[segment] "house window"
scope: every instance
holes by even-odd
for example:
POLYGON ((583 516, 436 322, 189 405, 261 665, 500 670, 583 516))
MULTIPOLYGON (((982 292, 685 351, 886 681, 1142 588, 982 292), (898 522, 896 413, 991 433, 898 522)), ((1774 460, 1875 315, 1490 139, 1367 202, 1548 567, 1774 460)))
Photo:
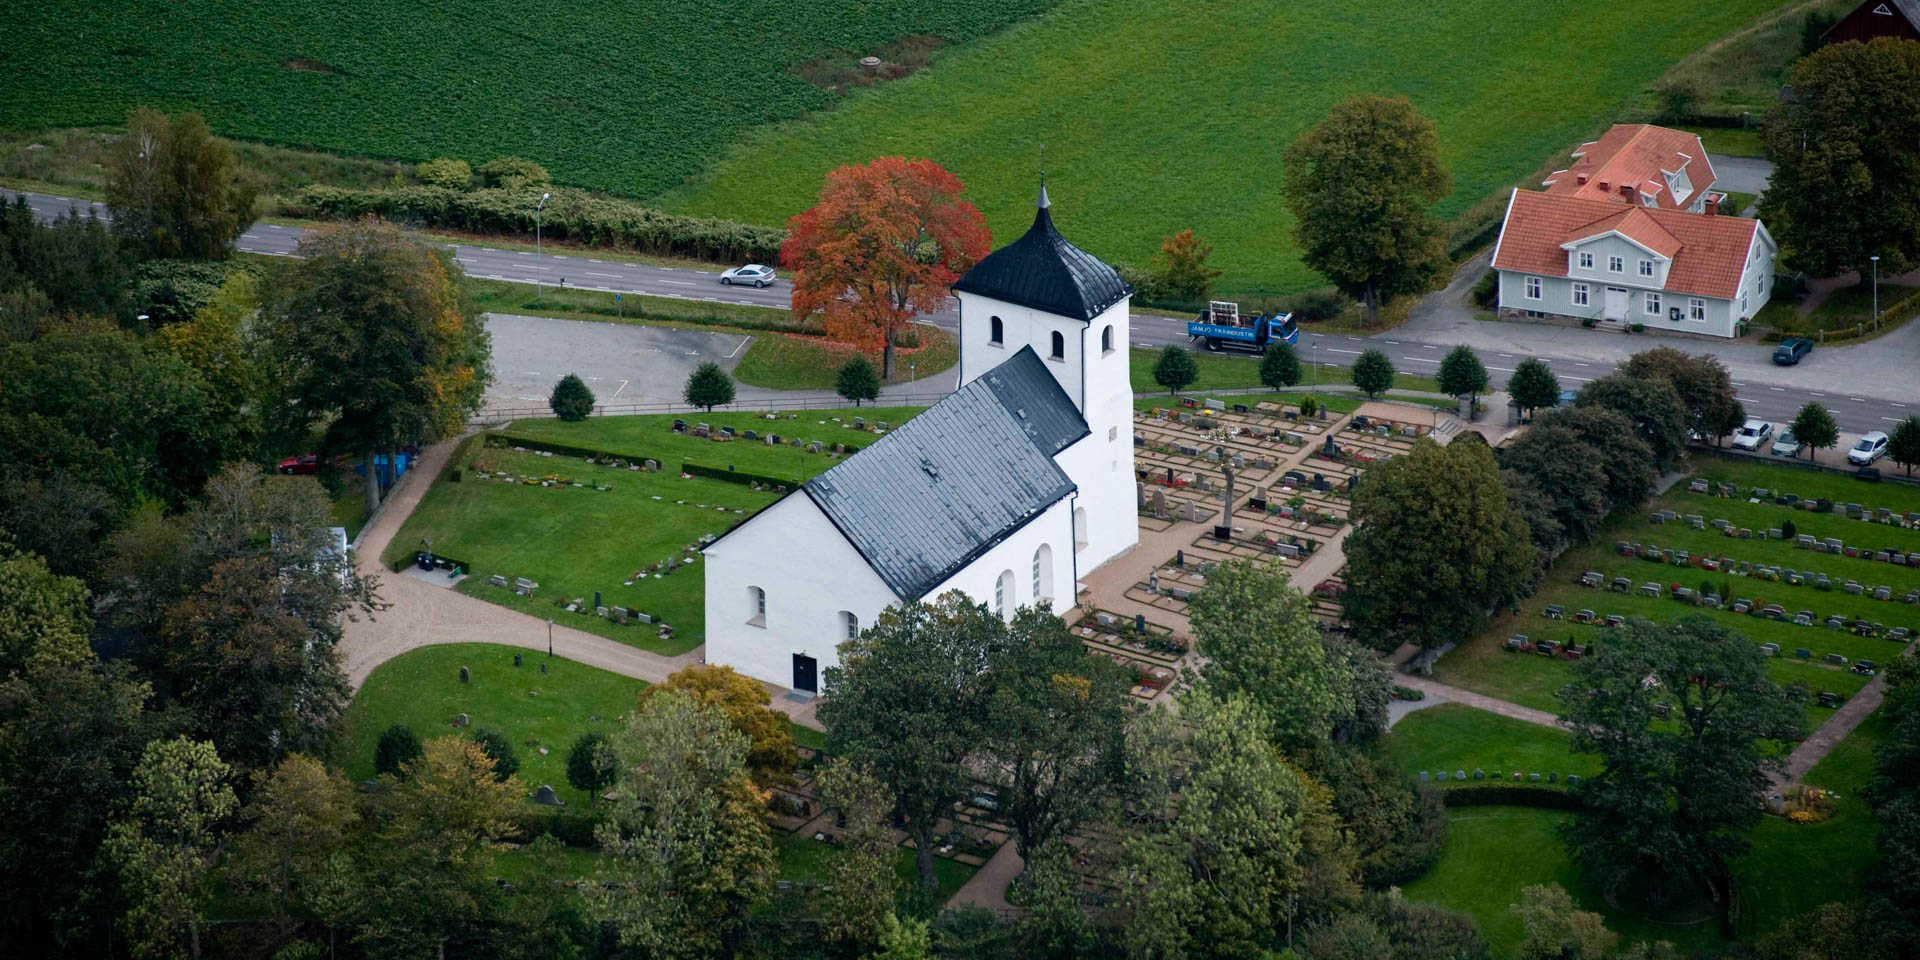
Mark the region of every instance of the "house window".
POLYGON ((1643 205, 1647 207, 1657 207, 1657 200, 1655 195, 1642 194, 1643 205))
POLYGON ((1652 260, 1643 258, 1638 261, 1639 275, 1643 277, 1651 277, 1655 276, 1654 263, 1652 260))
POLYGON ((750 617, 747 624, 759 627, 765 627, 766 609, 766 594, 762 588, 755 586, 748 586, 750 617))
POLYGON ((1114 329, 1112 325, 1109 325, 1104 328, 1102 335, 1102 347, 1103 355, 1112 352, 1114 348, 1114 329))
POLYGON ((1064 358, 1064 337, 1061 332, 1055 331, 1050 334, 1050 358, 1056 360, 1060 360, 1064 358))
POLYGON ((1705 303, 1703 299, 1699 298, 1689 298, 1688 315, 1691 320, 1705 320, 1705 303))
POLYGON ((1624 269, 1624 262, 1622 257, 1618 256, 1610 256, 1608 260, 1609 264, 1608 268, 1609 272, 1618 273, 1622 273, 1624 269))
POLYGON ((1588 251, 1583 251, 1578 254, 1578 264, 1581 269, 1592 269, 1594 265, 1594 257, 1592 253, 1588 251))
POLYGON ((1741 297, 1740 308, 1742 316, 1745 316, 1748 308, 1748 296, 1744 292, 1741 297))
POLYGON ((1588 284, 1575 282, 1572 286, 1572 303, 1577 306, 1590 306, 1590 288, 1588 284))
POLYGON ((993 345, 1002 345, 1004 342, 1004 325, 1002 319, 997 316, 990 317, 990 336, 989 343, 993 345))
POLYGON ((839 615, 845 639, 854 640, 858 638, 859 630, 857 617, 849 611, 841 611, 839 615))
POLYGON ((1662 307, 1660 293, 1645 293, 1644 306, 1644 311, 1648 316, 1660 316, 1662 307))
POLYGON ((1032 561, 1032 584, 1035 603, 1052 600, 1052 558, 1050 545, 1042 544, 1035 551, 1032 561))
POLYGON ((1015 589, 1014 573, 1010 570, 1003 570, 996 582, 994 600, 995 614, 1005 618, 1009 618, 1009 611, 1008 602, 1015 589))
POLYGON ((1542 299, 1542 279, 1530 276, 1525 278, 1525 298, 1533 300, 1538 300, 1542 299))

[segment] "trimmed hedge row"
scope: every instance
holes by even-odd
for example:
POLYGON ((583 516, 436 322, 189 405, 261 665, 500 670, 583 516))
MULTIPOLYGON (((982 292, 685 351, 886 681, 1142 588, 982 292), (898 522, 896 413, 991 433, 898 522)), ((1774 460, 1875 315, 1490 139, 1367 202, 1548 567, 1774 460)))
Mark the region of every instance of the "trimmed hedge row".
POLYGON ((754 483, 792 488, 802 485, 802 481, 745 472, 688 461, 682 463, 681 472, 689 475, 749 485, 754 483))
MULTIPOLYGON (((597 458, 609 455, 606 451, 570 445, 563 443, 530 439, 514 435, 508 432, 490 432, 485 434, 487 446, 497 448, 523 447, 530 450, 545 451, 560 455, 597 458)), ((649 459, 643 455, 621 453, 612 455, 635 461, 649 459)))
POLYGON ((1468 786, 1447 788, 1439 791, 1447 807, 1486 806, 1521 806, 1576 811, 1583 809, 1579 797, 1569 790, 1528 784, 1502 785, 1484 783, 1468 786))
POLYGON ((436 482, 461 482, 465 463, 472 457, 475 451, 484 445, 486 437, 485 431, 479 431, 462 438, 453 450, 436 477, 436 482))
POLYGON ((563 844, 572 847, 590 847, 595 845, 595 830, 602 818, 599 814, 574 814, 544 809, 524 809, 517 812, 514 817, 516 832, 530 840, 543 834, 551 836, 563 844))
POLYGON ((535 234, 535 207, 543 191, 552 195, 537 221, 542 235, 592 245, 718 261, 776 261, 787 232, 778 228, 678 215, 569 188, 524 187, 516 189, 494 188, 465 191, 425 186, 372 190, 313 185, 302 188, 284 207, 286 215, 319 219, 355 219, 370 215, 399 222, 493 234, 535 234))

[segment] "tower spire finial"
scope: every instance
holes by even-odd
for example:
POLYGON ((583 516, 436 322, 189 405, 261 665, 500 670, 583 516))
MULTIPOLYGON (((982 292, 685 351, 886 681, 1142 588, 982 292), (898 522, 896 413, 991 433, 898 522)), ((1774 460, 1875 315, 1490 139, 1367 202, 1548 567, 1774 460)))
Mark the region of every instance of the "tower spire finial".
POLYGON ((1044 165, 1044 154, 1045 146, 1043 142, 1040 146, 1041 161, 1040 168, 1040 185, 1037 203, 1038 209, 1046 209, 1050 207, 1050 202, 1046 191, 1044 165))

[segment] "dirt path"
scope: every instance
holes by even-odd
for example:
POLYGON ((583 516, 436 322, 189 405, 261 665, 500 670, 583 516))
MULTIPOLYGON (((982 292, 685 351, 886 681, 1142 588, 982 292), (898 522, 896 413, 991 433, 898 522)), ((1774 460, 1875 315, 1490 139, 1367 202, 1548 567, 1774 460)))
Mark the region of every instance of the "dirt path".
POLYGON ((1431 697, 1437 696, 1445 700, 1537 725, 1559 729, 1558 719, 1554 714, 1490 697, 1441 683, 1423 676, 1396 673, 1395 683, 1425 692, 1431 697))
POLYGON ((1797 783, 1843 739, 1878 708, 1884 696, 1885 687, 1884 676, 1876 676, 1790 753, 1783 770, 1772 777, 1777 789, 1797 783))
MULTIPOLYGON (((361 536, 354 556, 360 572, 380 577, 380 594, 392 606, 371 618, 363 615, 346 624, 341 647, 342 666, 356 690, 376 666, 410 650, 437 643, 481 642, 503 644, 544 651, 548 648, 549 627, 545 620, 425 582, 391 573, 381 565, 380 556, 423 497, 457 441, 448 441, 427 449, 389 497, 387 504, 361 536)), ((671 672, 703 662, 703 647, 675 657, 665 657, 586 632, 558 625, 550 628, 554 655, 649 682, 663 682, 671 672)), ((769 686, 774 708, 789 714, 797 723, 819 729, 812 702, 795 702, 780 695, 785 692, 769 686)))

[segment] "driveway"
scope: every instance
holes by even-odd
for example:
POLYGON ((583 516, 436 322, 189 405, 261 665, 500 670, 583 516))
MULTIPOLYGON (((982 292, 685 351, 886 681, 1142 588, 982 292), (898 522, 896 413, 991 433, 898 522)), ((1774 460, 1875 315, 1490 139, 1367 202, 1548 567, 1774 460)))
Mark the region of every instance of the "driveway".
POLYGON ((1772 163, 1762 158, 1709 154, 1709 160, 1713 167, 1716 178, 1714 189, 1757 195, 1765 192, 1772 172, 1772 163))

